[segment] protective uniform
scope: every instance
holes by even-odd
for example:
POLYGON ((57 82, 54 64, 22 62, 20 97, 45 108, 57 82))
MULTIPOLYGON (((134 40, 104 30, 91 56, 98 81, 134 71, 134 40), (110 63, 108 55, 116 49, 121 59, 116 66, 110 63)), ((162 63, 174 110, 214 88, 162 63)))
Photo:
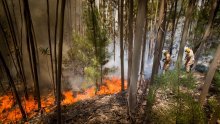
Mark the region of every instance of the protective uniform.
POLYGON ((186 48, 185 50, 186 54, 185 61, 186 59, 185 66, 186 72, 190 72, 191 69, 194 63, 195 59, 194 60, 194 55, 193 51, 189 48, 186 48))
POLYGON ((164 65, 163 66, 163 70, 164 72, 168 70, 170 66, 171 60, 171 56, 168 51, 165 51, 164 54, 165 58, 163 59, 164 65))

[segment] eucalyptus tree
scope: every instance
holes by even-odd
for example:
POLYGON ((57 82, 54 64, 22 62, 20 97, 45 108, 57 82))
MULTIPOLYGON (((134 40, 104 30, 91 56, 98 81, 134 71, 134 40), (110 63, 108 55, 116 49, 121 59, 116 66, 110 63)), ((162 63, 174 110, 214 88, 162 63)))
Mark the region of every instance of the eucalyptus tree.
POLYGON ((154 56, 153 65, 151 77, 151 85, 154 81, 154 79, 157 74, 159 69, 160 61, 162 55, 162 51, 164 35, 165 31, 164 33, 166 21, 166 7, 167 3, 166 2, 168 1, 164 0, 161 0, 163 1, 160 1, 159 19, 158 24, 158 31, 157 38, 155 46, 154 56))
POLYGON ((55 80, 54 75, 53 58, 52 47, 51 38, 50 23, 50 13, 49 9, 50 11, 49 0, 47 0, 47 21, 48 35, 49 49, 50 61, 51 65, 52 79, 54 94, 55 96, 55 85, 54 78, 55 80))
POLYGON ((133 24, 134 8, 134 0, 129 0, 129 10, 128 25, 128 68, 127 81, 129 86, 130 82, 131 68, 132 64, 132 55, 133 51, 132 53, 133 49, 133 24))
POLYGON ((199 102, 200 100, 200 105, 204 105, 205 103, 206 96, 208 95, 208 92, 213 78, 216 70, 220 65, 220 46, 219 44, 215 53, 214 58, 212 61, 212 62, 209 67, 209 69, 206 76, 204 84, 202 87, 202 91, 200 95, 199 102))
POLYGON ((29 56, 29 61, 31 66, 33 81, 34 79, 35 94, 38 104, 38 110, 42 109, 41 108, 41 100, 40 95, 39 80, 38 71, 39 71, 37 67, 38 65, 38 53, 34 30, 32 22, 31 15, 29 7, 29 3, 28 0, 23 0, 23 8, 24 16, 26 31, 26 39, 28 52, 29 56))
POLYGON ((180 65, 182 64, 182 60, 184 51, 184 48, 186 44, 189 27, 190 22, 192 17, 193 9, 195 5, 196 0, 189 0, 188 3, 188 7, 186 13, 184 25, 183 29, 180 43, 178 56, 177 60, 177 64, 180 65))
POLYGON ((210 12, 210 16, 208 22, 207 26, 206 24, 206 29, 200 43, 198 48, 195 53, 195 61, 193 69, 195 67, 198 61, 198 59, 201 54, 202 50, 204 47, 204 45, 208 39, 210 35, 212 29, 213 21, 214 23, 214 18, 215 18, 220 4, 220 0, 212 0, 212 4, 210 12))
POLYGON ((145 16, 147 12, 147 6, 148 0, 139 0, 138 3, 138 9, 136 21, 136 27, 135 36, 133 52, 132 57, 132 61, 131 76, 128 94, 128 100, 129 114, 133 121, 134 119, 134 115, 136 110, 137 104, 137 98, 136 100, 137 94, 137 85, 138 77, 140 69, 141 49, 140 50, 142 43, 142 39, 144 34, 144 30, 143 26, 145 22, 145 16))
POLYGON ((61 124, 62 120, 61 115, 61 82, 62 66, 62 60, 63 44, 63 38, 64 24, 64 20, 65 8, 66 0, 62 0, 61 3, 60 15, 59 22, 60 22, 59 29, 59 36, 58 53, 58 62, 56 66, 57 66, 57 73, 56 88, 56 92, 57 104, 56 102, 57 106, 57 123, 60 124, 61 124))
POLYGON ((176 19, 177 9, 177 5, 178 1, 176 0, 175 0, 174 5, 174 9, 172 19, 172 25, 171 38, 169 50, 171 56, 172 55, 173 45, 175 33, 175 27, 176 29, 175 25, 176 19))
POLYGON ((124 8, 123 10, 124 6, 124 0, 120 0, 120 7, 119 5, 120 9, 120 14, 119 12, 120 18, 120 52, 121 66, 121 89, 123 92, 124 88, 124 47, 123 38, 124 40, 123 33, 124 35, 123 30, 124 30, 123 27, 123 23, 124 19, 123 14, 124 16, 124 10, 123 12, 124 8))

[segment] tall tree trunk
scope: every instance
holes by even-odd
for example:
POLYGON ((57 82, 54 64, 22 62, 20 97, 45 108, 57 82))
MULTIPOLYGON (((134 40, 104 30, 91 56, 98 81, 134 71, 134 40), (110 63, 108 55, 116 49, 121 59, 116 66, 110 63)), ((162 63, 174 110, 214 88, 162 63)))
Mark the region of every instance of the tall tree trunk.
POLYGON ((124 0, 120 0, 120 6, 121 4, 120 9, 120 51, 121 65, 121 90, 124 91, 124 50, 123 35, 123 18, 124 20, 123 15, 124 13, 123 12, 124 0))
POLYGON ((170 55, 172 55, 172 53, 173 47, 172 49, 174 40, 175 32, 175 27, 176 29, 175 24, 176 18, 177 6, 177 2, 179 1, 175 0, 174 7, 174 14, 172 20, 172 30, 171 37, 171 41, 169 49, 170 55))
MULTIPOLYGON (((174 6, 174 1, 170 1, 171 6, 170 7, 168 15, 167 13, 166 25, 165 23, 165 28, 164 33, 165 31, 164 36, 164 42, 166 42, 166 37, 169 26, 170 22, 171 19, 170 19, 172 15, 172 11, 174 6)), ((169 3, 166 4, 169 5, 169 3)))
POLYGON ((202 93, 201 91, 199 102, 200 100, 200 105, 204 105, 205 103, 206 96, 208 95, 209 88, 211 84, 213 78, 216 70, 218 68, 216 67, 220 65, 220 46, 219 44, 215 54, 214 59, 210 65, 208 72, 206 76, 206 78, 203 86, 202 87, 202 93))
POLYGON ((134 2, 133 0, 129 0, 129 11, 128 26, 128 32, 129 30, 128 34, 129 32, 128 37, 128 72, 127 77, 128 87, 130 83, 131 70, 132 64, 132 63, 133 43, 133 21, 134 11, 133 13, 134 9, 133 11, 134 6, 134 2))
POLYGON ((147 28, 148 26, 147 21, 147 17, 145 17, 146 22, 145 23, 144 30, 144 34, 142 39, 143 39, 142 53, 141 62, 141 68, 140 72, 141 78, 140 77, 141 80, 144 79, 144 68, 145 56, 146 46, 147 40, 146 42, 147 36, 146 37, 147 33, 147 28))
POLYGON ((190 23, 193 11, 193 9, 195 5, 196 0, 189 0, 187 11, 186 13, 184 25, 181 39, 180 43, 178 56, 177 61, 177 65, 178 63, 181 68, 182 61, 184 50, 185 44, 186 46, 186 42, 188 35, 187 37, 189 27, 189 23, 190 23))
POLYGON ((64 22, 64 18, 65 6, 66 0, 62 0, 61 3, 61 11, 60 13, 61 15, 59 19, 60 19, 59 34, 60 35, 59 38, 59 43, 58 48, 59 46, 58 53, 58 72, 57 77, 58 75, 56 84, 57 92, 56 90, 57 96, 57 123, 60 124, 61 124, 61 82, 62 66, 62 56, 63 42, 63 38, 64 22))
POLYGON ((183 2, 180 8, 180 12, 179 10, 176 20, 174 28, 175 26, 174 30, 176 30, 173 32, 176 32, 177 27, 179 20, 181 16, 181 14, 183 10, 183 5, 184 7, 183 2))
POLYGON ((153 83, 155 75, 157 75, 159 69, 160 61, 162 54, 162 50, 164 35, 165 26, 166 22, 166 0, 162 0, 160 4, 159 20, 158 25, 159 25, 158 29, 158 31, 159 29, 158 34, 155 46, 154 57, 152 72, 151 77, 151 84, 153 83))
POLYGON ((25 112, 21 103, 21 101, 18 94, 17 90, 12 77, 9 70, 3 57, 1 51, 0 52, 0 62, 1 62, 4 69, 7 75, 8 80, 10 85, 12 88, 17 102, 19 106, 20 111, 24 120, 26 121, 27 117, 26 119, 26 115, 25 112))
POLYGON ((128 99, 129 113, 131 118, 133 118, 133 113, 134 115, 137 104, 137 98, 136 100, 137 94, 137 85, 138 77, 140 69, 141 50, 142 40, 144 34, 144 30, 143 26, 145 22, 145 16, 147 12, 147 8, 146 10, 148 0, 139 0, 138 3, 138 10, 136 23, 135 40, 134 40, 135 42, 133 51, 132 60, 131 76, 129 90, 128 99))
MULTIPOLYGON (((55 72, 55 79, 54 77, 55 80, 53 81, 57 82, 57 76, 58 78, 57 73, 57 32, 58 20, 58 16, 59 4, 59 0, 57 0, 56 5, 56 12, 55 21, 55 25, 54 40, 54 62, 55 68, 54 66, 55 72)), ((57 102, 57 98, 55 94, 55 102, 57 102)), ((55 93, 56 91, 56 84, 55 86, 55 93)))
POLYGON ((212 7, 210 11, 211 15, 210 15, 209 19, 205 32, 203 36, 200 44, 198 48, 195 53, 195 60, 193 69, 194 69, 198 61, 198 59, 201 53, 205 43, 207 41, 210 34, 212 25, 213 25, 213 21, 216 15, 218 8, 219 8, 220 0, 212 0, 213 4, 212 3, 212 7))
POLYGON ((38 110, 42 109, 41 108, 41 100, 40 95, 39 82, 38 75, 37 60, 38 60, 37 57, 36 44, 34 40, 34 33, 31 17, 29 6, 28 0, 23 0, 24 8, 25 21, 27 34, 26 34, 28 38, 27 39, 27 46, 29 43, 31 50, 31 58, 33 60, 29 62, 31 63, 32 61, 33 71, 34 79, 35 91, 37 98, 38 106, 38 110))
MULTIPOLYGON (((88 1, 90 2, 91 13, 92 17, 92 21, 93 35, 92 33, 93 37, 93 42, 95 49, 95 56, 98 61, 98 56, 99 58, 98 54, 98 50, 97 35, 97 31, 95 30, 97 30, 96 26, 95 22, 96 23, 95 17, 94 6, 95 2, 94 4, 95 1, 93 0, 88 1)), ((97 76, 96 78, 96 82, 95 80, 96 87, 96 91, 99 91, 99 86, 97 76)), ((96 69, 98 68, 97 66, 96 69)))
POLYGON ((49 11, 50 13, 49 8, 50 10, 49 5, 49 0, 47 0, 47 18, 48 32, 49 47, 50 53, 50 60, 51 66, 52 76, 52 80, 54 93, 55 96, 55 88, 54 75, 53 60, 52 46, 51 42, 50 27, 50 16, 49 11))
MULTIPOLYGON (((115 50, 116 46, 116 28, 115 30, 116 24, 116 19, 114 17, 114 21, 113 24, 114 22, 113 29, 113 44, 114 58, 114 62, 115 60, 115 54, 116 50, 115 52, 116 48, 115 50)), ((115 10, 114 9, 114 11, 115 11, 115 10)), ((115 14, 114 13, 114 15, 115 15, 115 14)))

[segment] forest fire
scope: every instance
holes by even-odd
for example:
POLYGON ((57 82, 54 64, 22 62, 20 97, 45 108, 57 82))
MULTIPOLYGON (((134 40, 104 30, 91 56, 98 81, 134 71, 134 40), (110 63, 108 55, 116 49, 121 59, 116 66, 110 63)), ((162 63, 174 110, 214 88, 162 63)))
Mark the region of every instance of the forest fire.
MULTIPOLYGON (((4 95, 0 97, 0 122, 7 123, 16 122, 22 119, 22 116, 18 107, 15 102, 15 100, 12 93, 8 93, 7 95, 4 95)), ((63 92, 63 96, 64 96, 63 100, 61 104, 64 105, 69 105, 81 100, 84 100, 92 97, 96 95, 95 92, 95 87, 91 87, 87 89, 86 88, 85 92, 77 94, 75 98, 73 95, 73 92, 71 91, 67 91, 63 92)), ((121 88, 121 82, 119 78, 116 78, 114 77, 110 79, 106 79, 104 82, 106 83, 101 86, 99 91, 97 91, 97 95, 110 94, 112 94, 120 92, 121 88)), ((35 101, 33 96, 30 96, 29 100, 24 100, 26 99, 22 98, 22 103, 28 118, 31 118, 37 114, 36 109, 37 111, 38 106, 36 101, 35 101)), ((50 108, 53 108, 54 106, 54 102, 55 100, 53 95, 48 95, 50 96, 43 96, 41 100, 42 110, 43 112, 47 113, 54 110, 50 108)), ((127 88, 127 85, 125 85, 125 88, 127 88)))

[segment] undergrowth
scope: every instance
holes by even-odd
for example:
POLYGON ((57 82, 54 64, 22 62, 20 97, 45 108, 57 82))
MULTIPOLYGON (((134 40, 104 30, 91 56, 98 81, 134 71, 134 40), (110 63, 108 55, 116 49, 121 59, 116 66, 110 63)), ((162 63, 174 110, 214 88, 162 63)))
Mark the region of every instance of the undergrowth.
POLYGON ((206 123, 205 113, 204 112, 197 101, 193 98, 193 94, 189 91, 191 91, 195 89, 195 80, 192 74, 188 74, 180 70, 172 70, 174 71, 169 71, 164 74, 159 76, 155 78, 155 82, 150 88, 147 97, 147 105, 146 109, 147 113, 147 122, 152 123, 165 123, 169 124, 174 123, 183 124, 187 124, 191 123, 200 124, 206 123), (167 95, 167 105, 168 106, 164 105, 166 107, 161 107, 156 105, 156 100, 157 92, 159 91, 163 93, 163 95, 167 95), (168 92, 165 91, 170 91, 168 92))

